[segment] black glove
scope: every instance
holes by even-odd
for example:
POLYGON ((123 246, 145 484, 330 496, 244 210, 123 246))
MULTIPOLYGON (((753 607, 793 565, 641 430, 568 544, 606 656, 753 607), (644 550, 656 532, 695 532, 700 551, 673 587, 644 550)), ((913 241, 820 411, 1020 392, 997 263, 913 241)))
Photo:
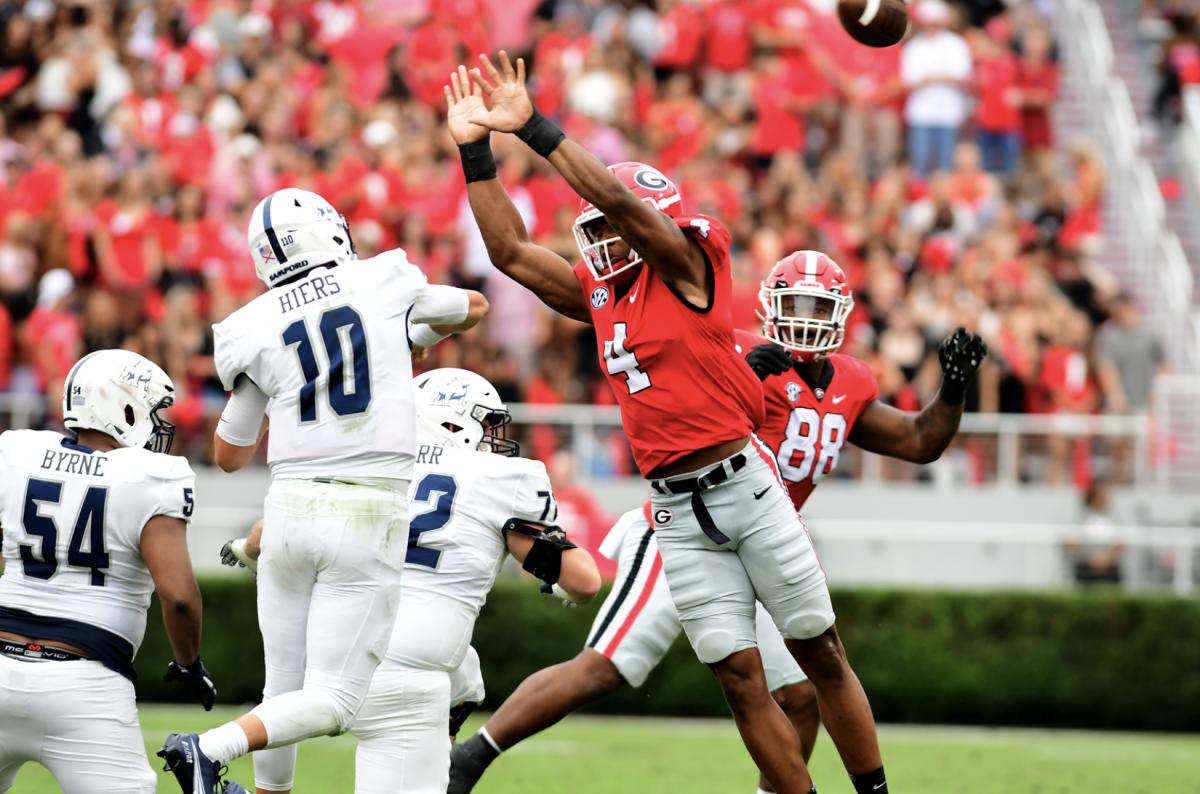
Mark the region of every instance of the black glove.
POLYGON ((244 568, 245 566, 232 549, 233 540, 229 540, 223 545, 220 552, 221 563, 226 566, 235 567, 239 566, 244 568))
POLYGON ((793 368, 793 361, 791 355, 779 345, 772 343, 764 343, 753 348, 745 357, 746 362, 760 379, 764 380, 771 375, 778 375, 788 371, 793 368))
POLYGON ((195 662, 189 665, 185 666, 173 660, 169 663, 163 680, 168 683, 177 682, 189 689, 197 701, 201 703, 206 711, 210 711, 213 707, 217 691, 213 678, 199 657, 195 662))
POLYGON ((949 404, 958 405, 964 401, 966 388, 973 379, 978 368, 988 353, 987 346, 978 335, 967 332, 964 327, 959 327, 954 333, 943 341, 939 349, 939 360, 943 373, 943 381, 940 394, 942 399, 949 404))

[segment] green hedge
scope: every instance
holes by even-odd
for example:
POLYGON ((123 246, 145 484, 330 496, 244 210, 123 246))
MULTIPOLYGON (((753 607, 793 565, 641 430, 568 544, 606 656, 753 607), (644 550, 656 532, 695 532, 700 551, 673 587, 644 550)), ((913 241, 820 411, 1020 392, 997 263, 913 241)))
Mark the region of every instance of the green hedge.
MULTIPOLYGON (((841 633, 880 721, 1031 725, 1164 730, 1200 730, 1200 602, 1166 597, 1128 596, 1117 592, 1055 593, 956 593, 842 589, 833 594, 841 633)), ((495 705, 532 671, 573 656, 579 650, 599 603, 573 610, 539 594, 529 582, 504 581, 495 589, 476 628, 475 643, 481 655, 491 705, 495 705)), ((253 583, 247 576, 204 579, 206 618, 204 657, 217 680, 224 703, 256 701, 262 681, 261 640, 257 630, 253 583)), ((724 715, 725 706, 709 672, 695 660, 682 638, 641 690, 626 689, 594 707, 602 711, 664 715, 724 715)), ((140 696, 146 700, 176 700, 178 694, 160 680, 169 652, 156 607, 138 660, 140 696)))

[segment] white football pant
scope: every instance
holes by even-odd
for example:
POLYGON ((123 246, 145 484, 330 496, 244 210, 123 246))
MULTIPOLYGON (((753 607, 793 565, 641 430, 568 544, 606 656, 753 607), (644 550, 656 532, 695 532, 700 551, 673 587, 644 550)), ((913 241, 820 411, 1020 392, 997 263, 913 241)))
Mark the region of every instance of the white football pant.
POLYGON ((154 794, 157 780, 149 765, 138 720, 133 683, 95 661, 28 661, 0 655, 0 792, 10 790, 23 763, 31 761, 47 767, 63 791, 72 794, 154 794))
POLYGON ((393 627, 407 540, 407 482, 395 481, 393 487, 379 482, 360 484, 285 479, 272 482, 266 501, 261 555, 258 567, 258 615, 264 646, 265 681, 263 702, 252 711, 266 727, 269 749, 254 753, 256 787, 274 791, 291 789, 294 774, 295 741, 347 731, 362 704, 374 672, 383 657, 393 627))

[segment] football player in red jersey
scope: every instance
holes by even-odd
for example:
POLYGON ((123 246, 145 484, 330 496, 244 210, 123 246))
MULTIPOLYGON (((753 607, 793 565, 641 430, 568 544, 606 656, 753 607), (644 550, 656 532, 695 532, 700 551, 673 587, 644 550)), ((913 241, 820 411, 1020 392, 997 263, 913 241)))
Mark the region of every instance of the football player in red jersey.
MULTIPOLYGON (((876 453, 916 463, 932 462, 942 454, 958 430, 965 390, 987 351, 981 339, 960 329, 941 344, 940 357, 944 378, 939 394, 919 413, 905 413, 878 401, 875 378, 863 361, 838 353, 854 301, 842 269, 825 254, 799 250, 778 262, 762 283, 760 294, 766 338, 736 330, 737 347, 764 383, 766 418, 758 433, 773 449, 794 508, 798 513, 818 483, 836 467, 842 445, 847 441, 876 453)), ((613 588, 599 612, 585 648, 576 658, 532 674, 496 711, 473 741, 491 742, 503 750, 552 725, 576 709, 626 684, 637 687, 661 660, 679 632, 679 624, 658 572, 661 565, 653 538, 621 525, 625 516, 612 533, 622 531, 619 568, 613 588)), ((775 650, 775 639, 760 622, 759 642, 772 691, 800 735, 805 761, 811 753, 820 722, 817 687, 775 650)), ((449 794, 467 794, 483 770, 465 745, 454 750, 449 794)), ((857 791, 886 791, 882 773, 853 776, 857 791)), ((759 792, 773 790, 764 778, 759 792)))
POLYGON ((767 690, 755 632, 756 594, 788 642, 789 649, 819 690, 829 732, 852 776, 882 778, 882 762, 870 706, 838 640, 826 581, 806 532, 790 505, 771 454, 752 434, 763 418, 762 386, 734 349, 728 231, 715 219, 681 214, 679 190, 657 170, 641 164, 604 165, 534 110, 525 87, 523 61, 514 68, 503 52, 499 70, 481 55, 485 71, 459 69, 446 89, 449 128, 460 150, 470 203, 494 265, 561 313, 595 325, 599 356, 621 410, 623 425, 637 464, 652 488, 652 517, 666 577, 682 626, 699 659, 715 672, 743 739, 760 770, 782 794, 809 794, 815 789, 801 755, 799 737, 767 690), (573 267, 553 253, 530 242, 522 221, 497 178, 488 138, 491 131, 513 133, 554 166, 586 204, 575 226, 583 262, 573 267))

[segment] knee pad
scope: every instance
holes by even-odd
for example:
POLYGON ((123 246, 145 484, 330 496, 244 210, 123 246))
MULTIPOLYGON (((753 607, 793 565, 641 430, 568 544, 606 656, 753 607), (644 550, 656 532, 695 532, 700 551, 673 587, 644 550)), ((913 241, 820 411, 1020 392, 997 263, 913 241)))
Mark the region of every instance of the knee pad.
POLYGON ((818 636, 827 630, 834 622, 834 617, 832 611, 820 610, 799 613, 789 616, 784 624, 782 633, 788 638, 797 639, 810 639, 818 636))
POLYGON ((698 659, 705 664, 711 664, 721 661, 736 652, 752 645, 740 644, 734 634, 730 631, 718 628, 696 629, 692 644, 698 659))

